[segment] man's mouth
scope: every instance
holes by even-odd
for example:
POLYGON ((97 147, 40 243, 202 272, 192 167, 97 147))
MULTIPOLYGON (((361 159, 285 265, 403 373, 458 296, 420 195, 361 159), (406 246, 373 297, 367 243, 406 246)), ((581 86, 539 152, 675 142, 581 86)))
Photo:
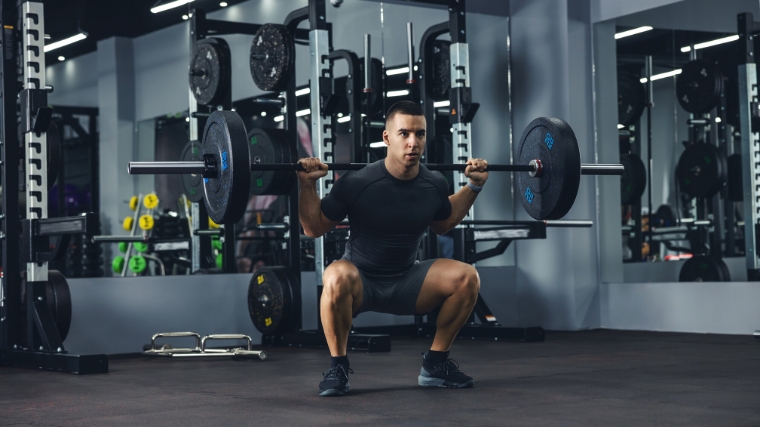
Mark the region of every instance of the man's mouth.
POLYGON ((409 153, 405 155, 407 156, 406 157, 414 159, 419 157, 419 154, 415 153, 409 153))

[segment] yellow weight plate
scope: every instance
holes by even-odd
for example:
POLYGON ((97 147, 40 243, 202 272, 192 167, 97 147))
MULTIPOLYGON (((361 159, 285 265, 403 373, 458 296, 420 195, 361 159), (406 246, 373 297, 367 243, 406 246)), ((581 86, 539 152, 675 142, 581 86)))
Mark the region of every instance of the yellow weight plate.
POLYGON ((219 224, 215 223, 209 216, 209 228, 212 229, 216 229, 220 228, 219 224))
POLYGON ((142 215, 139 219, 139 225, 142 230, 151 230, 154 226, 154 218, 150 215, 142 215))
POLYGON ((124 230, 128 231, 132 231, 134 223, 134 221, 132 217, 130 215, 123 220, 123 226, 124 230))
POLYGON ((152 193, 145 196, 143 201, 144 205, 147 209, 154 209, 158 207, 159 202, 158 197, 154 194, 152 193))
POLYGON ((132 196, 129 201, 129 208, 133 211, 135 211, 137 209, 139 202, 139 200, 137 196, 132 196))

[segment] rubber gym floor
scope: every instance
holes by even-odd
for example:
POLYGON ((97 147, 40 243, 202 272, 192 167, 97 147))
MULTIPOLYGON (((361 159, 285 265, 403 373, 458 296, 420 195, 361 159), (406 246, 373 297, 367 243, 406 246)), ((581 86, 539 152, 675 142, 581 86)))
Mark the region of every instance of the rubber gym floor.
POLYGON ((346 425, 461 426, 469 425, 560 426, 760 426, 760 343, 749 336, 705 335, 597 330, 582 332, 548 332, 544 343, 515 343, 484 341, 457 341, 452 349, 452 357, 460 363, 462 370, 475 378, 474 389, 422 389, 416 383, 422 352, 428 348, 428 339, 394 339, 391 353, 349 353, 353 370, 350 395, 338 399, 317 396, 318 383, 330 360, 325 349, 267 348, 269 359, 248 361, 150 358, 143 356, 111 358, 109 374, 87 376, 0 367, 0 426, 209 425, 346 425))

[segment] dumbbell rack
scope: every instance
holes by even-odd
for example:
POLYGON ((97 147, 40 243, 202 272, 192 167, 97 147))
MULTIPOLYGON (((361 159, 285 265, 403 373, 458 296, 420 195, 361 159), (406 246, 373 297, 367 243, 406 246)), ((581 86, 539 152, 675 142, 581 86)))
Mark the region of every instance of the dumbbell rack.
POLYGON ((0 131, 0 149, 2 153, 2 223, 3 275, 0 287, 0 364, 85 374, 108 372, 108 361, 105 355, 73 355, 66 352, 59 331, 47 302, 48 261, 59 258, 65 251, 71 234, 90 234, 97 229, 97 215, 91 214, 67 218, 47 218, 47 145, 46 134, 53 110, 48 107, 45 77, 44 38, 45 40, 43 3, 29 1, 18 3, 14 0, 3 0, 0 4, 0 18, 2 25, 0 56, 0 81, 2 97, 0 104, 3 125, 0 131), (19 188, 19 165, 25 172, 25 205, 23 217, 19 218, 19 199, 15 189, 19 188), (21 295, 21 262, 25 263, 26 324, 22 324, 21 295), (24 141, 18 141, 17 100, 21 105, 20 129, 24 141), (55 237, 54 249, 49 249, 49 237, 55 237), (18 73, 17 64, 21 64, 22 74, 18 73), (21 51, 17 51, 19 36, 21 51))

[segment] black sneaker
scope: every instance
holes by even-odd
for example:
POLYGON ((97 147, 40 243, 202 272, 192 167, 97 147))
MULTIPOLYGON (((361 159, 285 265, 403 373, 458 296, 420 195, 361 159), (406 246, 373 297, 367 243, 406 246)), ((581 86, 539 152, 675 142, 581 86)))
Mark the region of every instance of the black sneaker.
POLYGON ((427 370, 423 364, 418 379, 418 385, 425 387, 460 388, 469 388, 474 386, 474 380, 460 371, 458 363, 454 359, 449 359, 436 365, 431 370, 427 370))
POLYGON ((319 388, 320 388, 319 396, 343 396, 347 394, 350 388, 348 377, 349 373, 354 374, 353 370, 343 365, 339 365, 331 368, 329 370, 323 373, 323 378, 320 382, 319 388))

